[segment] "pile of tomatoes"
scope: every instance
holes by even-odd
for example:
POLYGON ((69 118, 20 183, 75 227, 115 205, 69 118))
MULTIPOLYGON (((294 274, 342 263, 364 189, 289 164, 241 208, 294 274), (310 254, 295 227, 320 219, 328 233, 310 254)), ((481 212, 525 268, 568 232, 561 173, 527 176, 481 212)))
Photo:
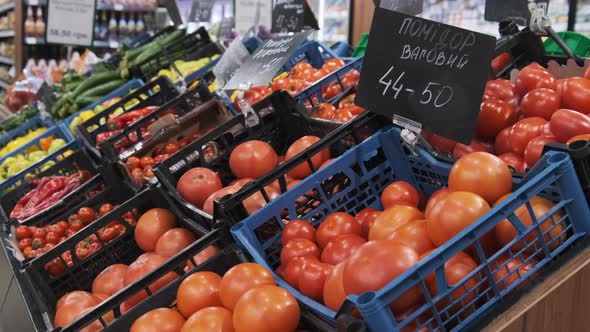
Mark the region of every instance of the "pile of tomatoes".
POLYGON ((186 137, 182 136, 176 138, 176 142, 170 142, 158 145, 152 150, 150 154, 142 157, 132 156, 128 158, 125 162, 127 169, 130 171, 132 179, 136 184, 146 184, 148 180, 154 177, 154 174, 152 170, 153 166, 166 159, 171 155, 202 136, 201 132, 195 131, 186 137))
POLYGON ((442 152, 450 152, 457 158, 474 151, 486 151, 497 155, 517 171, 522 173, 536 164, 540 157, 544 146, 549 143, 556 142, 569 144, 579 140, 588 140, 590 136, 590 101, 590 70, 582 77, 558 79, 545 68, 535 63, 521 69, 514 82, 506 80, 490 80, 486 87, 477 123, 476 138, 468 146, 439 136, 426 133, 425 137, 431 144, 442 152))
MULTIPOLYGON (((355 216, 340 211, 329 215, 316 229, 308 220, 292 220, 286 224, 281 236, 280 264, 276 271, 279 276, 306 296, 324 304, 334 311, 338 311, 347 295, 379 290, 475 222, 511 194, 512 176, 509 167, 500 158, 485 152, 475 152, 466 155, 457 161, 450 172, 448 188, 441 188, 426 201, 420 192, 409 183, 402 181, 395 182, 386 187, 381 195, 382 211, 370 208, 363 209, 355 216)), ((516 210, 515 214, 530 231, 524 241, 518 241, 510 247, 513 253, 522 253, 513 257, 504 255, 497 259, 499 266, 491 268, 501 290, 517 281, 536 264, 536 257, 528 257, 536 251, 534 244, 538 234, 531 229, 535 222, 524 205, 516 210)), ((454 301, 462 300, 467 305, 491 286, 482 284, 477 274, 464 281, 469 274, 480 266, 475 248, 469 247, 444 263, 445 276, 450 286, 464 285, 451 293, 450 298, 454 301)), ((510 244, 518 234, 510 220, 504 219, 493 230, 478 240, 488 257, 510 244)), ((408 315, 425 302, 425 295, 417 285, 393 301, 390 306, 397 317, 408 315)), ((561 210, 541 223, 541 228, 551 251, 566 239, 563 224, 554 224, 551 219, 558 220, 564 216, 561 210)), ((534 197, 529 201, 536 218, 544 216, 555 205, 543 197, 534 197)), ((425 278, 431 299, 439 293, 435 278, 433 274, 425 278)), ((450 316, 464 309, 457 306, 449 309, 450 316)), ((451 302, 440 301, 441 310, 451 302)))
MULTIPOLYGON (((56 305, 56 315, 54 321, 55 327, 64 327, 79 318, 86 313, 120 290, 132 284, 137 280, 157 268, 170 258, 196 241, 197 236, 185 228, 178 227, 176 217, 168 209, 155 208, 146 212, 138 219, 134 232, 134 238, 137 246, 145 252, 129 265, 121 264, 115 264, 106 268, 93 280, 92 293, 84 291, 73 291, 63 296, 56 305), (80 298, 86 299, 82 302, 80 298)), ((149 296, 145 291, 140 291, 120 305, 120 310, 123 314, 149 296)), ((179 276, 174 272, 170 272, 149 286, 152 293, 153 293, 175 280, 179 276)), ((194 260, 197 265, 206 260, 218 251, 216 247, 210 247, 195 256, 194 260)), ((95 321, 83 331, 97 331, 102 329, 100 322, 95 321)), ((108 324, 114 319, 112 312, 103 317, 108 324)), ((193 263, 189 261, 186 269, 193 267, 193 263)))
MULTIPOLYGON (((312 65, 305 61, 301 61, 294 66, 286 77, 280 76, 274 79, 269 86, 260 86, 254 87, 244 92, 244 100, 253 105, 265 98, 274 91, 286 90, 290 95, 296 95, 314 83, 320 80, 326 76, 344 66, 343 60, 335 58, 326 60, 323 66, 319 69, 314 68, 312 65)), ((324 88, 322 92, 325 99, 330 99, 342 92, 341 86, 336 82, 324 88)), ((342 81, 346 88, 357 83, 360 76, 358 71, 354 70, 343 76, 342 81)), ((234 103, 235 107, 240 110, 237 99, 234 103)))
POLYGON ((339 102, 338 108, 329 103, 320 103, 312 109, 311 115, 312 117, 341 122, 347 122, 351 120, 358 115, 365 111, 365 109, 355 104, 355 98, 356 94, 352 93, 339 102))
MULTIPOLYGON (((73 235, 81 229, 95 220, 100 217, 111 211, 113 207, 112 204, 106 203, 99 207, 98 213, 90 207, 81 207, 78 212, 69 216, 68 221, 62 220, 54 224, 44 226, 29 226, 21 225, 16 228, 15 235, 18 241, 18 247, 21 251, 26 259, 30 259, 41 255, 55 246, 73 235)), ((110 238, 110 231, 106 235, 110 238)), ((105 238, 103 241, 110 241, 105 238)), ((124 232, 124 226, 122 231, 124 232)))
MULTIPOLYGON (((320 140, 317 136, 303 136, 290 145, 284 157, 279 157, 271 145, 263 141, 253 140, 242 143, 231 152, 229 160, 229 167, 236 179, 225 187, 217 173, 207 168, 201 167, 193 168, 184 173, 177 183, 177 191, 184 200, 207 213, 213 216, 213 204, 216 199, 236 193, 246 184, 253 181, 270 172, 284 160, 289 160, 320 140)), ((286 174, 288 190, 289 189, 311 174, 312 170, 307 163, 303 163, 286 174)), ((248 213, 252 214, 266 205, 266 201, 261 192, 257 193, 245 199, 243 203, 248 213)), ((331 161, 329 149, 325 149, 311 158, 313 164, 316 170, 331 161)), ((265 188, 267 196, 270 200, 277 198, 281 193, 280 185, 276 182, 265 188)))
POLYGON ((206 271, 194 273, 182 281, 178 288, 176 298, 176 308, 158 308, 144 314, 135 321, 131 328, 131 332, 189 332, 193 331, 250 332, 289 332, 294 331, 298 328, 300 319, 300 308, 298 303, 288 291, 275 285, 275 281, 271 272, 262 266, 254 263, 242 263, 233 267, 222 276, 214 272, 206 271))

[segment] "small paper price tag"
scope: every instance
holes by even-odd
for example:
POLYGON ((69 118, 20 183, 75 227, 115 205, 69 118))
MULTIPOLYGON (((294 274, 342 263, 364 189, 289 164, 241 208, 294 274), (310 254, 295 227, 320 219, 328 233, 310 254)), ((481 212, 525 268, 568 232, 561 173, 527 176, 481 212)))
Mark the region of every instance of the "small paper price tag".
POLYGON ((244 63, 236 72, 226 85, 224 89, 240 89, 241 85, 247 84, 251 86, 257 86, 269 83, 275 76, 280 69, 299 46, 309 35, 312 31, 307 31, 288 36, 282 36, 273 38, 268 40, 256 50, 254 54, 246 59, 244 63))
POLYGON ((374 15, 356 98, 356 104, 372 111, 393 118, 394 114, 420 123, 424 129, 469 145, 472 138, 492 58, 494 54, 496 39, 490 36, 424 19, 399 13, 377 7, 374 15))
POLYGON ((48 0, 48 9, 47 24, 46 39, 48 43, 71 45, 92 46, 93 33, 96 4, 96 0, 48 0))
POLYGON ((219 89, 223 89, 224 85, 233 77, 236 71, 244 62, 248 58, 250 54, 240 39, 235 39, 229 46, 224 53, 224 54, 214 67, 213 70, 219 89))

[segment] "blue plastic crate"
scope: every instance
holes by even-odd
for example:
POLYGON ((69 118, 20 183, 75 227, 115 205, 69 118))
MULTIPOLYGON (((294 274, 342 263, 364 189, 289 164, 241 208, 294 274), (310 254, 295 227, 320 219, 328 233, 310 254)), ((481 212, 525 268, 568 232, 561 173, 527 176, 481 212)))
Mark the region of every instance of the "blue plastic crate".
MULTIPOLYGON (((512 195, 419 263, 392 281, 379 291, 349 296, 347 300, 358 309, 372 331, 409 331, 423 329, 445 331, 462 329, 482 316, 496 304, 521 287, 575 242, 590 232, 590 212, 569 156, 564 153, 547 153, 522 181, 518 189, 512 195), (447 286, 443 266, 448 259, 470 247, 475 247, 478 256, 474 258, 482 263, 461 281, 453 286, 447 286), (507 217, 519 231, 516 239, 491 256, 486 258, 479 239, 507 217), (514 211, 536 195, 544 196, 557 204, 546 215, 536 219, 535 225, 528 228, 521 224, 514 211), (412 287, 418 287, 425 296, 424 303, 413 313, 405 317, 394 317, 388 304, 412 287), (525 274, 518 274, 519 265, 498 282, 493 279, 493 273, 506 268, 506 263, 500 263, 500 256, 526 258, 522 255, 526 249, 533 251, 525 263, 529 262, 534 266, 525 274), (422 278, 433 273, 436 277, 440 294, 430 294, 422 278), (563 231, 553 238, 549 233, 556 225, 542 235, 540 225, 546 222, 562 225, 563 231), (451 298, 451 293, 459 289, 467 291, 458 299, 451 298), (474 277, 479 281, 473 288, 468 288, 465 283, 474 277), (515 277, 516 281, 505 288, 505 278, 515 277), (528 234, 538 234, 529 244, 524 241, 528 234), (511 248, 517 243, 525 244, 520 252, 511 248), (562 217, 556 220, 555 213, 562 210, 562 217), (548 242, 557 246, 549 250, 548 242), (559 240, 564 234, 568 235, 567 239, 559 240)), ((232 234, 256 262, 274 270, 279 264, 281 230, 284 226, 281 220, 309 219, 315 227, 333 212, 342 211, 354 214, 367 207, 382 209, 380 194, 388 184, 398 180, 408 181, 429 195, 446 185, 451 165, 436 160, 420 148, 416 148, 416 155, 409 155, 401 143, 400 130, 395 128, 374 135, 304 180, 287 192, 232 228, 232 234)), ((335 325, 336 312, 305 296, 275 275, 278 284, 287 289, 305 306, 310 308, 320 317, 335 325)), ((528 212, 533 210, 527 202, 528 212)))
POLYGON ((354 49, 352 46, 345 42, 338 42, 330 46, 330 49, 336 54, 340 57, 347 58, 351 58, 354 51, 354 49))
POLYGON ((325 60, 338 57, 330 48, 319 42, 311 40, 307 40, 296 50, 283 67, 281 71, 285 71, 289 72, 296 64, 304 60, 311 64, 315 68, 320 68, 324 65, 325 60))
POLYGON ((31 147, 39 144, 39 140, 53 135, 56 139, 59 138, 64 139, 67 144, 75 140, 75 139, 71 133, 62 125, 58 124, 50 128, 46 131, 36 137, 20 147, 1 157, 0 162, 1 164, 6 158, 14 156, 24 152, 31 147))
POLYGON ((17 137, 26 135, 30 130, 32 130, 43 127, 49 128, 55 125, 52 120, 50 116, 43 116, 40 114, 38 114, 28 120, 18 127, 9 131, 0 137, 0 147, 5 146, 8 142, 17 137))
POLYGON ((46 163, 52 161, 56 164, 64 158, 64 154, 69 150, 76 151, 81 147, 80 141, 74 140, 65 145, 61 148, 39 161, 22 170, 4 181, 0 183, 0 193, 4 193, 8 189, 16 185, 17 186, 23 183, 24 180, 29 178, 29 177, 33 178, 44 170, 46 163))
POLYGON ((88 110, 93 110, 97 106, 113 98, 118 97, 122 97, 128 94, 132 90, 138 89, 144 85, 144 82, 140 79, 133 79, 123 85, 105 96, 94 103, 71 115, 59 122, 61 125, 62 123, 67 130, 71 122, 81 113, 88 110))

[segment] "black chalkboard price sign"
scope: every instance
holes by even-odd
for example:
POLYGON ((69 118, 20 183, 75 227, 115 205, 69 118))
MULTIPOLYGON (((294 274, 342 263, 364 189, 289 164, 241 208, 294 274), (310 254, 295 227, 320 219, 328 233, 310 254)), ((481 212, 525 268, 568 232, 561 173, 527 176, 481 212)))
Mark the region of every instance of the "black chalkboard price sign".
POLYGON ((496 41, 494 37, 424 19, 384 9, 377 8, 374 15, 356 98, 357 104, 372 111, 392 118, 396 115, 418 122, 427 130, 469 145, 473 135, 496 41))
POLYGON ((274 33, 300 32, 307 29, 318 29, 318 23, 314 14, 306 0, 283 0, 275 5, 272 14, 271 32, 274 33))
POLYGON ((244 62, 229 81, 224 88, 228 90, 241 89, 243 84, 248 84, 252 86, 257 86, 269 83, 289 58, 306 39, 312 31, 306 31, 288 36, 279 36, 268 40, 262 45, 247 59, 244 62))
POLYGON ((378 6, 382 8, 392 10, 406 14, 411 15, 417 15, 423 12, 423 0, 378 0, 378 6))
MULTIPOLYGON (((527 25, 531 17, 531 13, 528 7, 529 0, 486 0, 484 16, 485 20, 493 22, 501 22, 505 20, 513 20, 522 25, 527 25)), ((548 8, 549 0, 535 0, 535 3, 545 3, 548 8)))

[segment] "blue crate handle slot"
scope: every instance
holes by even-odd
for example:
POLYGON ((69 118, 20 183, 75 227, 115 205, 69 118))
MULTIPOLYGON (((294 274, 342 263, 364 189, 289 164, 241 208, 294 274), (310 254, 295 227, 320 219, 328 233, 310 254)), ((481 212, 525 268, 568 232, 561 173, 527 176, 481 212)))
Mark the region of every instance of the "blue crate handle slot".
MULTIPOLYGON (((435 304, 451 294, 477 274, 479 279, 478 290, 485 281, 490 285, 485 294, 476 292, 476 296, 469 306, 485 297, 487 301, 474 309, 467 318, 461 319, 454 329, 460 330, 490 309, 510 293, 523 285, 525 281, 558 256, 579 239, 590 234, 590 211, 569 155, 551 151, 544 156, 531 171, 534 176, 525 182, 514 179, 520 186, 514 193, 478 220, 437 249, 426 258, 378 291, 347 297, 347 307, 356 306, 372 331, 398 331, 427 311, 433 314, 427 327, 442 327, 444 321, 435 304), (560 241, 555 248, 549 249, 546 236, 539 233, 541 224, 537 220, 528 229, 516 218, 515 210, 525 204, 530 211, 529 200, 536 195, 552 195, 555 206, 537 219, 546 223, 547 218, 553 219, 557 211, 563 211, 561 219, 556 221, 565 226, 558 238, 565 234, 571 234, 568 238, 560 241), (500 257, 508 255, 508 261, 516 257, 523 257, 524 250, 511 249, 515 243, 522 243, 529 233, 535 234, 538 245, 534 254, 542 257, 529 271, 508 287, 501 289, 493 277, 493 263, 498 264, 500 257), (482 263, 461 281, 453 286, 447 286, 443 265, 445 261, 471 246, 475 246, 477 259, 482 263), (507 218, 513 222, 518 231, 515 239, 490 257, 486 257, 478 239, 491 230, 501 221, 507 218), (425 295, 426 304, 402 321, 397 321, 392 314, 388 304, 411 288, 417 285, 425 295), (438 294, 432 298, 423 279, 433 272, 435 279, 440 286, 438 294)), ((393 180, 402 180, 410 182, 428 194, 447 185, 447 178, 452 165, 436 160, 419 146, 412 155, 403 148, 399 128, 380 131, 361 144, 345 153, 326 166, 304 180, 257 212, 233 227, 231 231, 236 240, 246 249, 256 262, 272 270, 278 258, 280 233, 265 239, 262 244, 254 231, 269 220, 275 220, 281 229, 285 226, 282 222, 286 210, 290 217, 313 221, 315 227, 321 220, 309 218, 321 211, 322 218, 336 211, 342 211, 354 214, 364 207, 381 208, 380 193, 393 180), (321 202, 301 215, 296 214, 294 202, 311 190, 316 190, 321 195, 321 202), (351 182, 327 200, 321 184, 340 173, 344 174, 351 182), (365 196, 352 207, 338 201, 352 196, 361 183, 369 185, 363 189, 365 196), (380 164, 367 169, 366 162, 381 154, 386 158, 380 164), (379 178, 377 182, 369 179, 379 178)), ((278 285, 287 289, 305 306, 313 310, 321 318, 335 323, 336 313, 328 308, 308 298, 275 275, 278 285)), ((445 308, 457 306, 460 299, 454 299, 445 308)), ((538 257, 532 256, 524 264, 538 257)))
POLYGON ((59 122, 61 124, 65 125, 65 128, 68 128, 71 122, 78 116, 83 112, 89 110, 93 110, 96 106, 100 105, 109 100, 116 97, 122 97, 132 90, 137 89, 143 86, 144 82, 140 79, 133 79, 103 97, 94 103, 71 115, 59 122))

